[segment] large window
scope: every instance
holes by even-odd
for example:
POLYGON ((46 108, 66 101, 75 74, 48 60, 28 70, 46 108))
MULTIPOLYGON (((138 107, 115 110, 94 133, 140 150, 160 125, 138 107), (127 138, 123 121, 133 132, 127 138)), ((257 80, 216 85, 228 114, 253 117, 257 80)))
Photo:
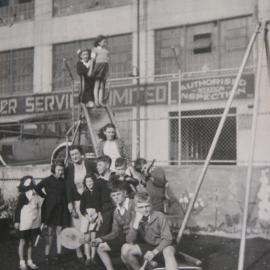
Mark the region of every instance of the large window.
MULTIPOLYGON (((181 157, 179 155, 179 123, 178 112, 171 112, 170 115, 170 159, 174 165, 178 163, 172 160, 178 161, 181 158, 181 163, 184 164, 201 163, 205 160, 215 134, 223 111, 222 109, 210 109, 212 110, 207 110, 185 111, 181 113, 181 157)), ((229 115, 226 120, 212 158, 211 163, 214 164, 236 164, 236 110, 232 108, 229 115)))
MULTIPOLYGON (((221 37, 221 42, 223 46, 221 47, 220 52, 221 66, 225 68, 231 67, 236 65, 236 63, 240 63, 243 57, 245 51, 247 47, 251 33, 254 30, 251 23, 251 18, 241 18, 237 19, 229 20, 224 21, 221 25, 221 32, 223 33, 221 37)), ((252 54, 248 60, 247 65, 252 65, 252 54)))
MULTIPOLYGON (((53 89, 56 90, 68 89, 71 85, 71 81, 68 73, 64 65, 64 59, 66 59, 69 66, 74 75, 78 80, 78 76, 76 74, 76 65, 78 58, 76 52, 79 48, 92 48, 94 39, 87 40, 83 40, 66 43, 56 44, 53 47, 53 89)), ((109 65, 110 69, 109 76, 111 78, 121 78, 130 76, 132 73, 132 39, 131 34, 123 34, 125 35, 113 36, 108 38, 108 45, 110 53, 110 61, 109 65)))
MULTIPOLYGON (((176 73, 178 69, 175 58, 177 57, 181 66, 181 70, 185 72, 199 71, 203 71, 226 68, 234 68, 239 66, 246 50, 249 38, 253 30, 252 19, 251 17, 243 17, 239 18, 216 21, 209 23, 205 23, 185 26, 181 26, 167 29, 156 30, 155 35, 155 74, 161 74, 176 73), (172 52, 174 47, 176 54, 172 52)), ((251 56, 248 63, 250 66, 252 63, 252 56, 251 56)))
POLYGON ((88 12, 92 10, 108 8, 125 5, 132 4, 132 0, 53 0, 53 10, 54 16, 68 15, 71 14, 77 13, 88 12))
POLYGON ((0 18, 1 18, 0 22, 0 26, 3 25, 8 25, 10 26, 15 23, 19 21, 30 20, 28 19, 33 19, 34 15, 34 1, 32 0, 0 0, 0 18))
POLYGON ((10 51, 0 52, 0 94, 9 95, 20 93, 28 93, 33 91, 33 62, 34 52, 33 48, 29 48, 25 49, 15 50, 10 51))
POLYGON ((182 41, 184 38, 184 32, 183 28, 171 28, 173 29, 160 30, 156 31, 155 42, 155 74, 167 74, 176 72, 178 67, 176 61, 175 57, 175 53, 181 62, 181 66, 183 63, 184 49, 184 44, 182 41))

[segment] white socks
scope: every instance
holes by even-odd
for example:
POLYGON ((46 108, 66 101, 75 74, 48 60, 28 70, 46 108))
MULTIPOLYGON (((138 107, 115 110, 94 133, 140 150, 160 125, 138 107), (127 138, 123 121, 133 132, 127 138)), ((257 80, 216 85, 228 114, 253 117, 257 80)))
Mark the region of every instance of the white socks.
POLYGON ((19 266, 26 266, 26 264, 25 260, 20 260, 19 264, 21 265, 19 266))

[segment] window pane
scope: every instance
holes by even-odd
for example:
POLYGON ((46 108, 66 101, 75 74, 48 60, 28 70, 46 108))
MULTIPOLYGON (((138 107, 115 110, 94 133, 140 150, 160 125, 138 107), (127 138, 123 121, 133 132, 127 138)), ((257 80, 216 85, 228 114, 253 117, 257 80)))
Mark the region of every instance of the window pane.
POLYGON ((0 0, 0 18, 1 18, 0 22, 0 26, 3 25, 9 25, 9 26, 13 25, 13 23, 26 20, 32 19, 34 16, 34 1, 32 0, 16 0, 12 1, 6 0, 0 0))
MULTIPOLYGON (((242 60, 249 41, 249 37, 251 36, 251 31, 253 30, 251 17, 241 18, 221 21, 221 46, 220 51, 221 65, 223 68, 236 67, 240 66, 242 60)), ((250 57, 249 57, 247 65, 252 65, 252 53, 250 57)))
MULTIPOLYGON (((211 110, 191 111, 182 112, 181 121, 181 158, 182 164, 191 163, 201 163, 205 161, 207 155, 218 126, 221 116, 222 110, 218 109, 211 110)), ((236 164, 236 122, 235 109, 232 108, 229 115, 226 120, 219 139, 213 154, 212 161, 213 164, 236 164)), ((170 160, 179 160, 178 153, 179 133, 178 128, 179 118, 170 119, 170 160)), ((178 112, 171 112, 169 117, 178 117, 178 112)), ((172 164, 178 164, 173 162, 172 162, 172 164)))
POLYGON ((205 69, 209 70, 218 69, 218 58, 217 35, 217 30, 216 32, 217 27, 215 23, 209 23, 190 26, 187 27, 186 38, 186 71, 201 71, 205 69))
POLYGON ((59 16, 72 14, 77 13, 88 12, 92 10, 108 8, 125 5, 132 4, 132 0, 53 0, 53 10, 54 16, 59 16))
POLYGON ((176 57, 183 63, 184 52, 183 47, 183 36, 184 32, 182 28, 178 27, 180 28, 175 28, 159 30, 155 31, 155 74, 163 74, 176 73, 178 69, 176 62, 175 56, 173 50, 174 47, 176 52, 176 57))
POLYGON ((33 92, 33 63, 34 51, 32 47, 28 49, 23 49, 5 52, 0 52, 0 93, 11 95, 14 93, 26 93, 33 92))

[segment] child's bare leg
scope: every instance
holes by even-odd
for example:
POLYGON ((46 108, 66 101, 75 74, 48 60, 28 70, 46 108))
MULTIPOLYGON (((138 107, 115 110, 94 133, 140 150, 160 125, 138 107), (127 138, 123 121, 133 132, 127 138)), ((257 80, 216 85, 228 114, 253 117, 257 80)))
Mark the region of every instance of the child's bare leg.
POLYGON ((24 256, 25 241, 24 239, 20 239, 19 243, 18 252, 19 257, 20 261, 20 266, 22 270, 23 268, 22 269, 23 265, 26 269, 26 264, 24 256))
POLYGON ((45 246, 45 256, 49 256, 52 244, 52 235, 53 231, 52 227, 48 227, 48 233, 45 246))
POLYGON ((104 96, 105 88, 105 84, 102 80, 100 83, 99 94, 99 104, 103 106, 104 106, 104 96))
POLYGON ((138 256, 142 256, 141 250, 140 249, 138 245, 129 244, 125 244, 122 246, 121 253, 121 258, 122 260, 126 265, 129 269, 138 270, 139 270, 141 266, 140 265, 138 260, 138 256))
POLYGON ((172 270, 176 270, 178 269, 177 264, 175 257, 175 250, 173 246, 169 246, 167 247, 163 250, 163 254, 165 262, 165 268, 168 269, 172 270))
POLYGON ((60 240, 60 235, 62 228, 61 226, 57 226, 56 229, 56 240, 57 250, 57 254, 61 254, 62 252, 62 246, 60 240))
POLYGON ((108 253, 109 250, 110 252, 110 247, 106 244, 108 243, 102 243, 98 246, 97 250, 97 254, 98 252, 100 258, 104 265, 106 269, 107 270, 114 270, 110 257, 108 253))
POLYGON ((29 241, 27 249, 27 257, 28 261, 31 260, 32 262, 32 242, 29 241))
POLYGON ((34 264, 32 258, 32 246, 34 244, 30 241, 29 240, 27 252, 28 257, 27 264, 31 269, 38 269, 37 265, 34 264))
MULTIPOLYGON (((94 259, 96 252, 96 247, 91 246, 91 259, 94 259)), ((91 241, 95 239, 96 237, 96 232, 92 232, 91 231, 90 236, 91 241)))
POLYGON ((18 252, 19 258, 20 260, 24 260, 24 253, 25 241, 24 239, 20 239, 19 243, 18 252))
POLYGON ((97 106, 99 106, 99 94, 100 82, 99 80, 95 80, 94 91, 94 101, 97 106))
POLYGON ((83 258, 83 254, 80 247, 76 249, 76 254, 78 259, 83 258))

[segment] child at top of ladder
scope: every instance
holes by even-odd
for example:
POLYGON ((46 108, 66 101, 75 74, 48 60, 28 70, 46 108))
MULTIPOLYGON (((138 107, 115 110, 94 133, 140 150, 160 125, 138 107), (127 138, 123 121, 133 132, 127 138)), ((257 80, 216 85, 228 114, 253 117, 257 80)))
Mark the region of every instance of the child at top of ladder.
POLYGON ((94 43, 94 47, 92 50, 91 57, 94 61, 93 76, 95 81, 94 90, 94 94, 95 104, 97 107, 102 106, 104 106, 104 100, 105 84, 108 76, 109 68, 109 52, 107 48, 107 40, 105 36, 101 35, 99 35, 96 39, 94 43))
POLYGON ((91 50, 85 49, 79 49, 77 52, 79 60, 78 59, 77 66, 77 72, 81 79, 82 89, 81 88, 82 92, 81 102, 86 104, 86 106, 90 108, 94 107, 94 95, 93 91, 94 85, 94 80, 92 76, 93 62, 94 61, 90 58, 91 52, 91 50))

